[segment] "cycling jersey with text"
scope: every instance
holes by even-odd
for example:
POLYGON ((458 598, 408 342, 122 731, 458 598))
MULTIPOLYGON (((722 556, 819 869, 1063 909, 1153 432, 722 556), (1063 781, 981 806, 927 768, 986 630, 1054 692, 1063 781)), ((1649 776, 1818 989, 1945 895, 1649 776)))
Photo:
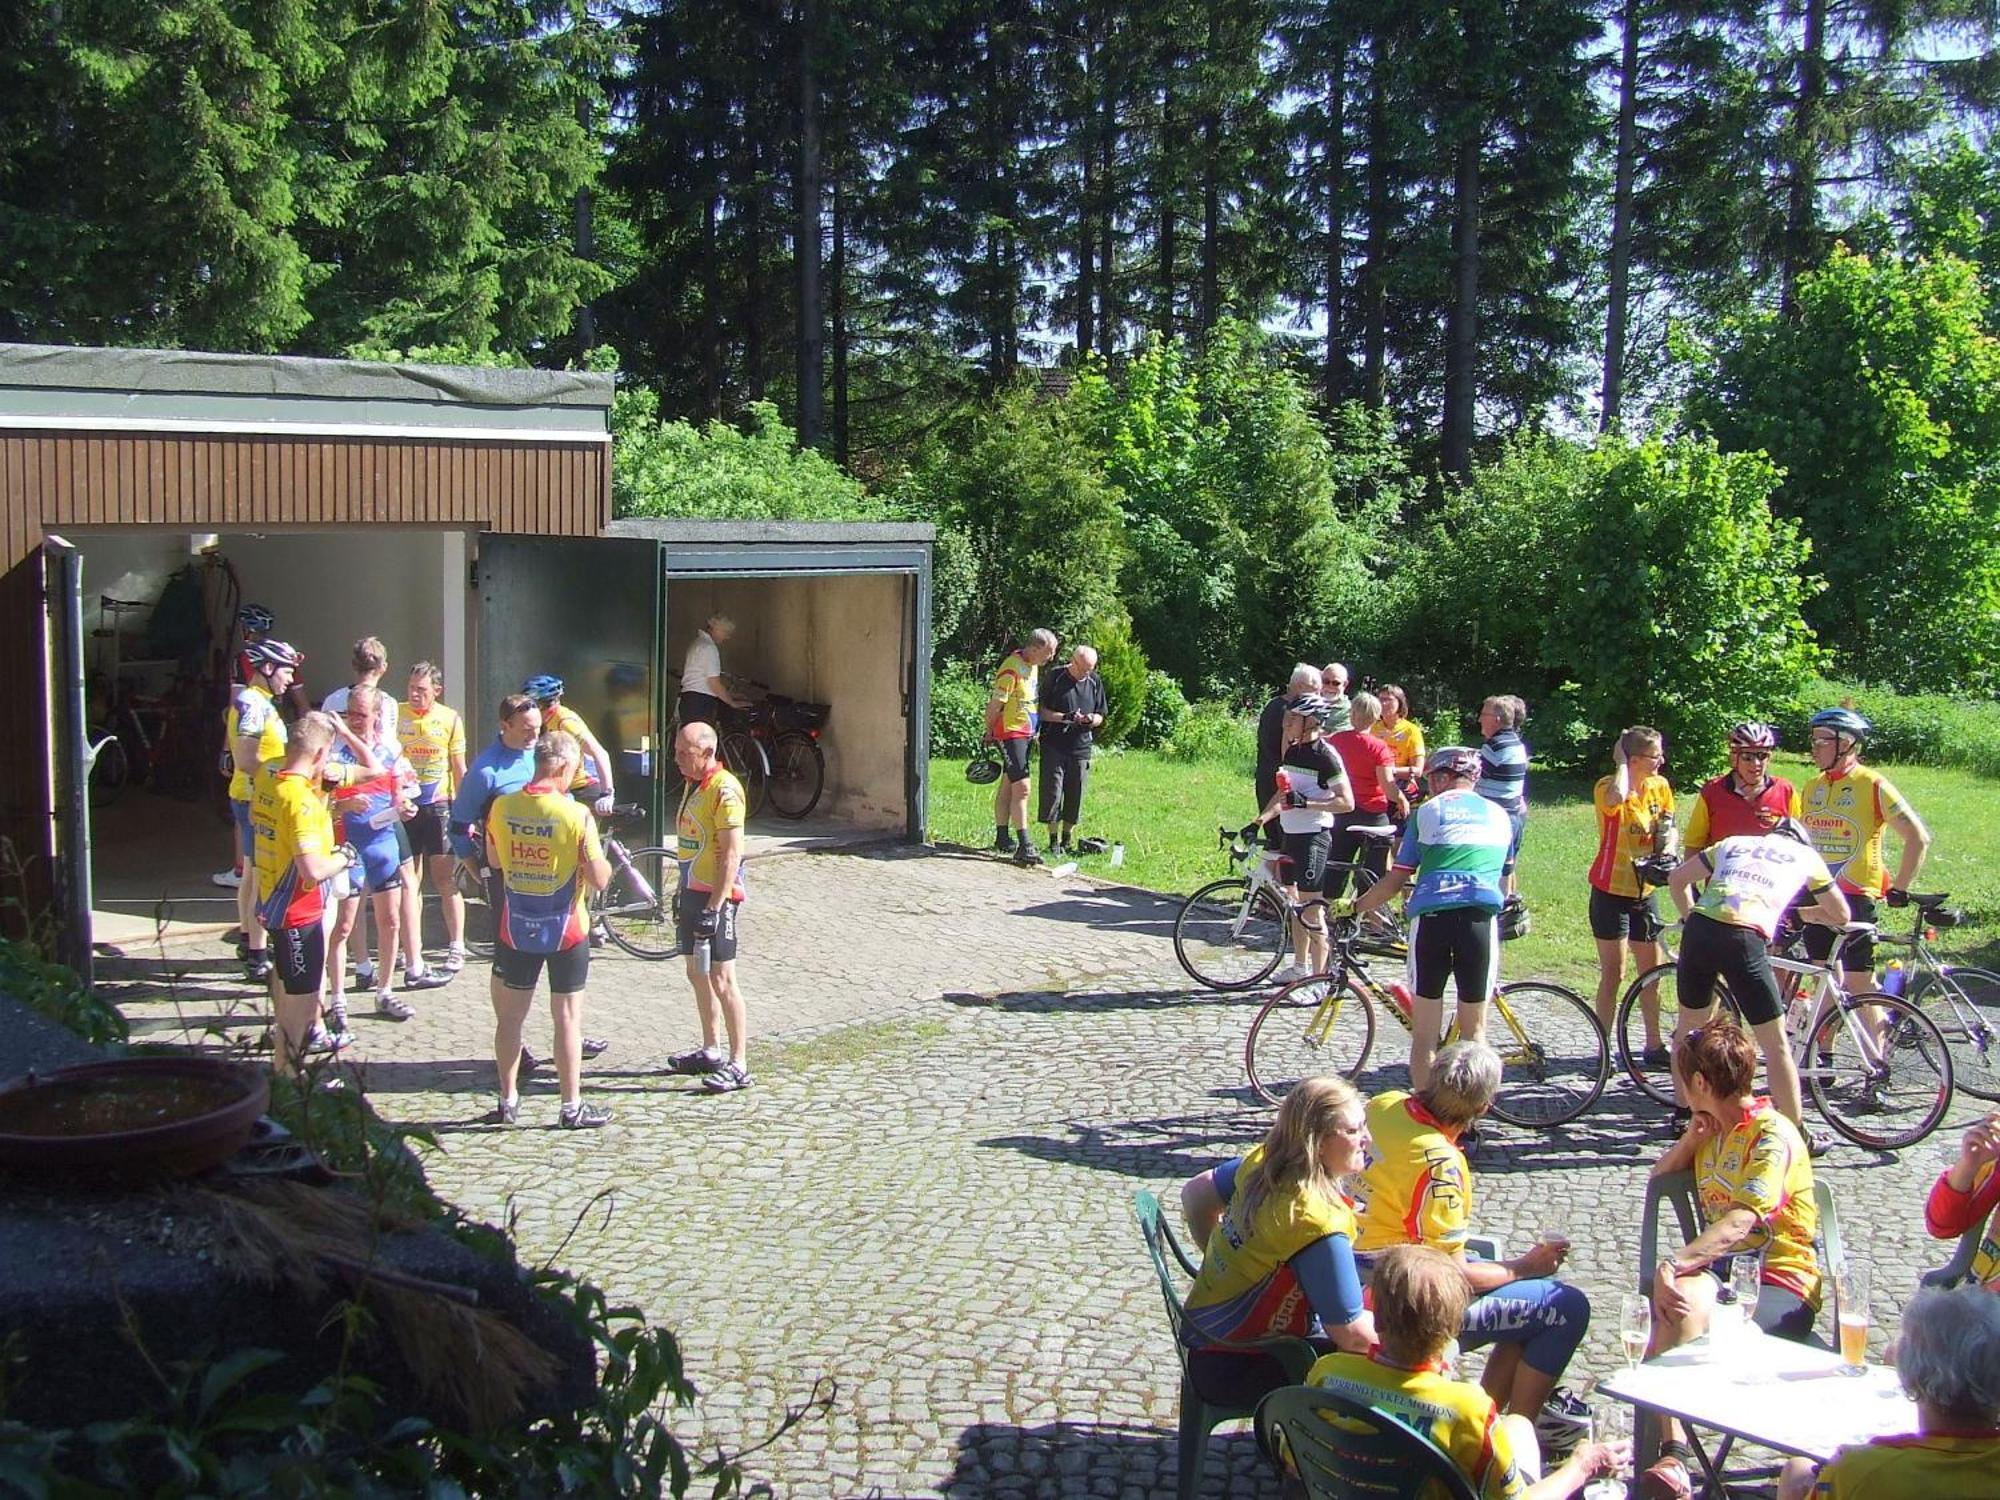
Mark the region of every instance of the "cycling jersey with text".
POLYGON ((1797 1127, 1765 1099, 1756 1099, 1724 1135, 1706 1137, 1698 1144, 1694 1165, 1696 1192, 1704 1225, 1712 1225, 1734 1208, 1750 1209, 1757 1223, 1739 1247, 1740 1252, 1763 1255, 1763 1281, 1789 1289, 1816 1308, 1819 1302, 1820 1276, 1813 1242, 1818 1226, 1809 1153, 1797 1127))
POLYGON ((1372 1146, 1362 1180, 1363 1204, 1356 1250, 1366 1255, 1402 1244, 1424 1244, 1454 1257, 1463 1254, 1471 1215, 1471 1179, 1466 1159, 1459 1145, 1420 1101, 1407 1091, 1394 1091, 1373 1097, 1365 1107, 1372 1146))
POLYGON ((1008 654, 996 675, 992 696, 1000 701, 997 739, 1030 738, 1038 726, 1039 681, 1038 667, 1027 663, 1019 652, 1008 654))
MULTIPOLYGON (((587 724, 580 715, 561 703, 552 707, 544 717, 543 732, 565 731, 577 737, 581 749, 585 744, 586 737, 594 738, 587 724)), ((569 790, 576 791, 594 783, 602 784, 604 779, 595 759, 585 748, 578 769, 570 784, 569 790)))
POLYGON ((235 689, 228 717, 228 745, 232 758, 232 771, 228 788, 229 798, 241 802, 251 801, 253 793, 253 777, 258 768, 282 760, 287 740, 286 726, 268 689, 259 683, 235 689), (255 737, 257 741, 257 765, 234 765, 238 737, 255 737))
POLYGON ((297 860, 301 854, 326 855, 334 848, 333 826, 327 798, 311 776, 266 765, 253 778, 252 810, 259 921, 269 932, 318 925, 327 907, 326 883, 308 880, 298 871, 297 860))
POLYGON ((1910 814, 1910 806, 1893 784, 1869 766, 1858 765, 1847 775, 1837 778, 1822 774, 1808 781, 1801 795, 1801 815, 1819 852, 1844 891, 1876 897, 1888 890, 1889 879, 1883 860, 1884 835, 1890 821, 1910 814))
POLYGON ((466 738, 461 715, 442 703, 435 702, 425 714, 404 713, 399 720, 400 747, 412 766, 417 782, 417 800, 420 805, 449 801, 456 791, 452 768, 454 756, 462 760, 466 753, 466 738))
POLYGON ((1247 1340, 1282 1334, 1303 1335, 1312 1327, 1313 1311, 1306 1293, 1289 1264, 1292 1257, 1329 1235, 1355 1236, 1353 1201, 1341 1196, 1329 1200, 1304 1187, 1265 1193, 1246 1215, 1246 1189, 1260 1173, 1264 1154, 1261 1143, 1243 1157, 1237 1170, 1232 1197, 1206 1243, 1201 1269, 1187 1298, 1186 1313, 1191 1330, 1205 1340, 1247 1340))
MULTIPOLYGON (((701 782, 685 788, 677 817, 678 857, 683 888, 704 893, 712 892, 721 873, 720 832, 744 827, 748 807, 740 781, 718 763, 701 782)), ((740 858, 729 899, 741 902, 745 895, 740 858)))
POLYGON ((488 861, 501 879, 501 909, 495 924, 499 941, 522 953, 549 954, 570 949, 588 940, 587 888, 581 874, 583 863, 603 858, 599 834, 587 808, 550 783, 537 781, 495 799, 486 817, 488 861))
POLYGON ((1654 854, 1654 832, 1661 817, 1674 811, 1675 801, 1669 784, 1663 776, 1651 775, 1621 800, 1617 797, 1615 776, 1606 776, 1597 782, 1594 793, 1599 835, 1598 850, 1588 872, 1589 885, 1612 896, 1635 897, 1642 894, 1632 861, 1654 854))
POLYGON ((1512 838, 1512 827, 1507 815, 1497 804, 1461 787, 1429 799, 1407 820, 1396 850, 1396 868, 1415 872, 1406 909, 1412 917, 1449 909, 1471 908, 1498 914, 1504 902, 1500 879, 1512 838))
MULTIPOLYGON (((1478 1384, 1449 1378, 1435 1365, 1409 1370, 1388 1363, 1379 1350, 1367 1355, 1343 1352, 1323 1356, 1312 1366, 1306 1381, 1400 1418, 1433 1441, 1471 1483, 1480 1500, 1516 1500, 1527 1491, 1495 1403, 1478 1384)), ((1427 1500, 1431 1500, 1434 1488, 1418 1492, 1427 1500)))
POLYGON ((1817 895, 1834 882, 1832 874, 1817 852, 1784 835, 1727 838, 1705 850, 1701 856, 1712 871, 1696 903, 1696 909, 1716 922, 1755 929, 1768 940, 1774 938, 1779 922, 1803 889, 1817 895))

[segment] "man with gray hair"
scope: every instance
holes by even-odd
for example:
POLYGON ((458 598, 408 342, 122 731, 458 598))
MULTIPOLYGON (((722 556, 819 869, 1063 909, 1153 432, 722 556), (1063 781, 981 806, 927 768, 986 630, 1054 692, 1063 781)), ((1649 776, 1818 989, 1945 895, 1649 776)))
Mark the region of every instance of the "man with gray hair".
POLYGON ((1809 1459, 1791 1458, 1780 1477, 1779 1500, 1804 1500, 1809 1494, 1837 1500, 1864 1500, 1868 1497, 1923 1496, 1925 1500, 1987 1500, 2000 1491, 2000 1298, 1975 1283, 1952 1290, 1920 1289, 1905 1308, 1894 1358, 1899 1381, 1917 1408, 1917 1434, 1878 1438, 1838 1450, 1817 1472, 1809 1459))
POLYGON ((1068 663, 1051 674, 1041 699, 1041 740, 1038 821, 1046 825, 1049 849, 1067 856, 1076 852, 1071 842, 1080 816, 1086 780, 1092 758, 1095 732, 1104 724, 1108 706, 1104 685, 1097 673, 1098 653, 1091 645, 1077 645, 1068 663))
POLYGON ((1325 665, 1320 671, 1318 689, 1321 696, 1327 700, 1329 707, 1323 727, 1331 735, 1351 728, 1350 701, 1348 696, 1349 670, 1344 664, 1333 662, 1325 665))
POLYGON ((1044 627, 1031 632, 1026 642, 1007 655, 999 669, 986 710, 987 737, 1000 748, 1004 775, 996 787, 994 808, 995 852, 1011 852, 1017 864, 1039 865, 1040 856, 1029 839, 1027 813, 1030 747, 1039 726, 1039 666, 1055 656, 1057 636, 1044 627))
MULTIPOLYGON (((1259 811, 1268 806, 1277 789, 1277 775, 1284 753, 1284 720, 1288 701, 1298 696, 1316 693, 1321 682, 1320 668, 1301 661, 1292 670, 1285 689, 1271 699, 1260 712, 1256 732, 1255 787, 1259 811)), ((1265 826, 1265 845, 1273 850, 1281 846, 1282 834, 1277 821, 1273 820, 1265 826)))
POLYGON ((1371 1145, 1355 1248, 1356 1263, 1365 1280, 1376 1255, 1397 1244, 1425 1244, 1458 1262, 1472 1295, 1459 1340, 1466 1350, 1494 1344, 1480 1383, 1503 1412, 1517 1413, 1535 1423, 1545 1451, 1572 1447, 1584 1430, 1588 1410, 1576 1398, 1558 1390, 1556 1384, 1585 1337, 1591 1311, 1583 1291, 1554 1279, 1568 1250, 1567 1242, 1540 1241, 1508 1261, 1486 1261, 1467 1255, 1474 1184, 1463 1146, 1473 1125, 1489 1108, 1502 1082, 1502 1059, 1482 1041, 1453 1042, 1436 1053, 1427 1082, 1415 1092, 1393 1091, 1372 1098, 1365 1109, 1371 1145))

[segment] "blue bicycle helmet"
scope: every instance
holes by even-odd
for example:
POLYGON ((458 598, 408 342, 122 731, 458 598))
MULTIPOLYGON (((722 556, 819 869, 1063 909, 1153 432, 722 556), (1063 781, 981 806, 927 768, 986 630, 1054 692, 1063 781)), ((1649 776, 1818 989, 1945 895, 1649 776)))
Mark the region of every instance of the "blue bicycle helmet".
POLYGON ((1811 729, 1829 729, 1840 735, 1850 737, 1858 743, 1866 739, 1872 727, 1862 715, 1847 707, 1834 707, 1817 712, 1808 720, 1811 729))
POLYGON ((541 674, 528 678, 522 685, 521 692, 538 703, 544 703, 562 697, 565 686, 563 679, 549 674, 541 674))
POLYGON ((246 635, 268 635, 275 627, 275 616, 271 610, 259 604, 252 603, 241 606, 236 619, 246 635))

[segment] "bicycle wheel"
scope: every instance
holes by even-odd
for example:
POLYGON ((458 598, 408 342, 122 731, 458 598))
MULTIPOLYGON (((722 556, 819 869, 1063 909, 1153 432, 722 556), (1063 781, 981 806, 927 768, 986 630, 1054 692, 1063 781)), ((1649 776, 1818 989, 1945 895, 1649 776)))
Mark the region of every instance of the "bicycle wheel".
POLYGON ((766 798, 768 781, 768 762, 762 747, 753 736, 743 731, 732 731, 722 736, 718 749, 719 757, 727 769, 738 778, 743 787, 746 800, 746 816, 753 817, 761 812, 766 798))
POLYGON ((627 863, 615 865, 611 881, 593 906, 611 941, 634 957, 662 961, 680 952, 672 902, 679 878, 677 854, 664 848, 650 847, 628 852, 627 863))
POLYGON ((463 940, 468 955, 489 960, 493 957, 495 943, 494 911, 485 901, 467 899, 464 904, 463 940))
MULTIPOLYGON (((1671 963, 1652 967, 1637 976, 1620 1001, 1614 1027, 1618 1065, 1647 1096, 1668 1107, 1676 1106, 1670 1059, 1672 1040, 1680 1020, 1677 966, 1671 963), (1663 1051, 1646 1055, 1643 1002, 1658 1005, 1658 1025, 1663 1051)), ((1717 996, 1723 1015, 1740 1019, 1740 1013, 1726 985, 1718 983, 1717 996)))
POLYGON ((1922 1140, 1936 1128, 1950 1107, 1955 1076, 1949 1050, 1934 1021, 1904 998, 1876 991, 1838 998, 1839 1014, 1820 1023, 1802 1071, 1809 1096, 1832 1128, 1851 1142, 1874 1149, 1897 1150, 1922 1140))
POLYGON ((1491 1005, 1486 1040, 1501 1055, 1504 1075, 1491 1112, 1507 1123, 1542 1129, 1569 1121, 1584 1112, 1601 1094, 1609 1073, 1609 1046, 1590 1005, 1574 992, 1546 982, 1526 981, 1503 985, 1491 1005))
POLYGON ((1949 965, 1917 975, 1905 996, 1935 1023, 1953 1053, 1954 1087, 1986 1101, 2000 1101, 2000 974, 1978 968, 1949 965))
MULTIPOLYGON (((1402 958, 1407 954, 1408 928, 1401 898, 1359 919, 1358 944, 1362 952, 1402 958)), ((1332 899, 1345 895, 1357 899, 1371 889, 1379 877, 1374 871, 1361 864, 1336 861, 1326 865, 1323 888, 1332 899)))
POLYGON ((793 730, 779 736, 771 750, 768 795, 771 810, 780 817, 795 821, 807 817, 818 803, 824 789, 825 763, 821 747, 813 736, 793 730))
POLYGON ((1296 981, 1273 994, 1258 1011, 1249 1028, 1245 1049, 1245 1067, 1252 1087, 1259 1097, 1276 1105, 1303 1079, 1329 1075, 1354 1078, 1366 1063, 1375 1035, 1374 1006, 1351 976, 1342 982, 1324 973, 1296 981))
POLYGON ((1206 987, 1225 991, 1245 989, 1260 983, 1276 969, 1285 951, 1288 921, 1281 901, 1261 887, 1253 898, 1250 880, 1241 876, 1212 881, 1189 897, 1177 915, 1173 933, 1174 953, 1186 973, 1206 987))

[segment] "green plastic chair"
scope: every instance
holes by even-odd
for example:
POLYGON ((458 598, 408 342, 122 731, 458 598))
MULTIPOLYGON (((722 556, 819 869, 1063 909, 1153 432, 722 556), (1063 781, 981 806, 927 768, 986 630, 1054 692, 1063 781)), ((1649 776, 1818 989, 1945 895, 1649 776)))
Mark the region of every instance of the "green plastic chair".
MULTIPOLYGON (((1201 1486, 1210 1434, 1222 1422, 1254 1418, 1257 1408, 1214 1405, 1203 1400, 1190 1376, 1190 1349, 1185 1337, 1185 1310, 1168 1261, 1167 1245, 1175 1243, 1166 1227, 1158 1197, 1148 1188, 1134 1193, 1134 1211, 1152 1261, 1165 1307, 1181 1377, 1179 1400, 1177 1500, 1195 1500, 1201 1486)), ((1306 1340, 1292 1337, 1276 1337, 1249 1342, 1208 1345, 1242 1352, 1265 1354, 1279 1361, 1289 1382, 1301 1384, 1319 1352, 1306 1340)))
POLYGON ((1396 1500, 1479 1500, 1468 1478, 1435 1442, 1395 1416, 1335 1392, 1309 1385, 1284 1387, 1267 1395, 1256 1409, 1256 1429, 1260 1445, 1272 1456, 1287 1455, 1310 1500, 1350 1500, 1357 1496, 1381 1496, 1396 1500))
POLYGON ((1946 1265, 1924 1273, 1920 1283, 1927 1287, 1953 1288, 1969 1279, 1972 1267, 1993 1217, 1993 1212, 1989 1210, 1989 1214, 1974 1222, 1959 1238, 1953 1257, 1946 1265))

